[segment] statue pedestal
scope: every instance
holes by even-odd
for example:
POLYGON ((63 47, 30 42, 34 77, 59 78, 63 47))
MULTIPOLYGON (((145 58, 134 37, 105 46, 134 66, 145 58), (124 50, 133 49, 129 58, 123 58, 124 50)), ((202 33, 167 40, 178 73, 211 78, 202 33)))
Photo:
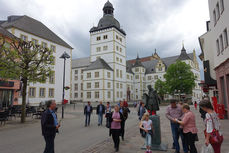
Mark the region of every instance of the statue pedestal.
MULTIPOLYGON (((161 141, 161 135, 160 120, 160 116, 156 115, 152 115, 148 118, 151 120, 152 120, 153 130, 154 128, 153 133, 154 131, 152 138, 152 140, 151 149, 154 150, 167 151, 168 147, 168 144, 162 144, 161 141)), ((146 149, 146 147, 142 147, 142 149, 146 149)))

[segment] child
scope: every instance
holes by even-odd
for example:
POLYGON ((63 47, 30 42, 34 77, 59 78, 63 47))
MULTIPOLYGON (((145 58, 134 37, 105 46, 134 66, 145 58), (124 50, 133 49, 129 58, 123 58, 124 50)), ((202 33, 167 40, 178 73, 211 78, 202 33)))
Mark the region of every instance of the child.
POLYGON ((142 118, 142 119, 140 123, 140 129, 144 130, 146 133, 145 141, 146 149, 147 149, 146 153, 152 153, 151 149, 150 151, 151 146, 151 142, 153 131, 152 122, 149 118, 149 114, 147 113, 145 113, 142 118))

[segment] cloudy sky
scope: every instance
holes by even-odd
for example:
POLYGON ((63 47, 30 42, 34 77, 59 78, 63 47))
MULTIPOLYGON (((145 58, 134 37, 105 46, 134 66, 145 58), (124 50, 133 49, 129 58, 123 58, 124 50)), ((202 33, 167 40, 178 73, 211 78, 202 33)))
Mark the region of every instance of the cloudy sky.
MULTIPOLYGON (((209 20, 208 5, 208 0, 110 0, 114 7, 115 18, 120 22, 121 26, 127 34, 127 59, 135 58, 138 52, 140 57, 151 55, 156 47, 159 56, 163 57, 180 54, 181 46, 183 40, 187 51, 191 53, 194 47, 199 55, 200 49, 198 41, 198 37, 206 31, 205 21, 209 20)), ((85 57, 89 55, 89 30, 93 25, 97 25, 99 20, 103 14, 102 10, 104 3, 108 0, 0 0, 0 20, 4 20, 10 15, 28 15, 42 22, 67 42, 74 48, 73 53, 73 58, 85 57)))

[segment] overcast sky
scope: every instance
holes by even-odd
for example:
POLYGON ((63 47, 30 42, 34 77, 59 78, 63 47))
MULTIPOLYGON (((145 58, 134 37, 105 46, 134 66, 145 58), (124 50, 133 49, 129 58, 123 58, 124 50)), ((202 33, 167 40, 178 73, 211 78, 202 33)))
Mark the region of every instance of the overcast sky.
MULTIPOLYGON (((137 51, 140 57, 149 56, 153 53, 155 48, 157 49, 159 56, 164 57, 180 54, 181 47, 183 40, 188 53, 191 52, 195 48, 199 56, 200 50, 198 37, 206 31, 206 21, 209 20, 208 4, 208 0, 110 0, 114 7, 114 12, 115 18, 119 21, 121 26, 125 31, 127 35, 127 59, 136 58, 137 51)), ((73 53, 73 58, 87 57, 90 53, 89 34, 89 30, 93 25, 97 25, 99 20, 103 16, 102 8, 107 0, 0 0, 0 20, 4 20, 10 15, 27 15, 36 19, 42 22, 53 31, 62 38, 74 48, 73 53)))

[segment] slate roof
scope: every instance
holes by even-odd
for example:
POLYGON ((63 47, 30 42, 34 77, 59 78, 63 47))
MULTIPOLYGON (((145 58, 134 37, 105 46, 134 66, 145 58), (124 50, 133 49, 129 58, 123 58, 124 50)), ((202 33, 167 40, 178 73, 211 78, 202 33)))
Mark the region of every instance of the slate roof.
POLYGON ((177 60, 186 60, 190 59, 190 58, 186 52, 185 48, 184 47, 183 45, 181 52, 181 53, 177 60))
POLYGON ((72 49, 73 48, 58 36, 42 23, 41 22, 34 19, 28 16, 24 15, 25 16, 8 16, 8 20, 4 21, 1 21, 0 23, 2 27, 7 28, 14 27, 26 32, 27 32, 42 38, 53 42, 68 48, 72 49))
POLYGON ((101 58, 97 58, 97 60, 93 62, 85 69, 86 71, 89 70, 104 69, 106 69, 112 71, 114 70, 101 58))
POLYGON ((17 39, 17 37, 16 37, 8 31, 1 26, 0 27, 0 34, 6 37, 13 39, 17 39))
POLYGON ((76 68, 85 67, 89 66, 91 64, 90 61, 90 57, 85 57, 87 58, 83 58, 73 59, 72 62, 72 68, 76 68))
POLYGON ((144 67, 142 64, 142 63, 138 55, 137 56, 135 63, 134 62, 133 67, 144 67))

